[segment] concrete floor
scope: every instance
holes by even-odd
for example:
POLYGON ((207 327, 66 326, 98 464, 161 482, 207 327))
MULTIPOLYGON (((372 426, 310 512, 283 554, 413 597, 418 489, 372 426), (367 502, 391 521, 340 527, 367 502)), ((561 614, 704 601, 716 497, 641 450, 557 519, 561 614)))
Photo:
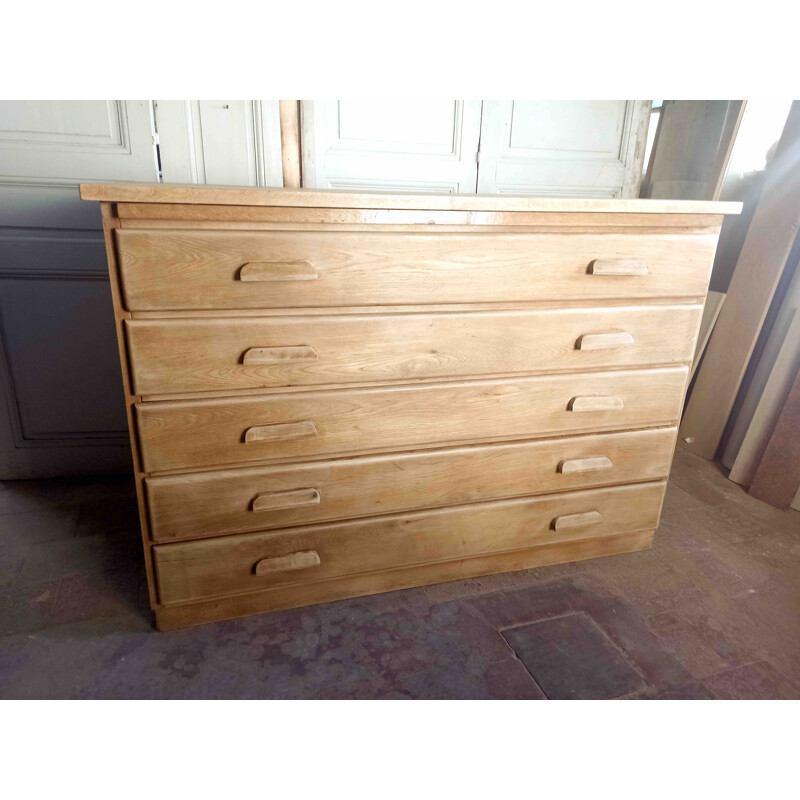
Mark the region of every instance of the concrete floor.
POLYGON ((165 633, 152 630, 146 597, 132 483, 129 479, 0 483, 0 698, 504 698, 800 698, 800 512, 781 512, 749 497, 711 464, 679 449, 655 546, 652 551, 403 591, 165 633))

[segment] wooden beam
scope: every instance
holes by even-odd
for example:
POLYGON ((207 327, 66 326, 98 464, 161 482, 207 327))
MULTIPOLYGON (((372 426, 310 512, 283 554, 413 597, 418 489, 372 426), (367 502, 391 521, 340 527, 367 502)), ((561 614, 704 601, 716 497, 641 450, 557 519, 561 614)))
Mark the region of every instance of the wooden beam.
POLYGON ((762 392, 730 469, 729 479, 746 487, 750 485, 786 398, 791 388, 794 377, 800 367, 800 316, 795 309, 792 313, 785 337, 770 371, 762 392))
POLYGON ((705 302, 697 341, 691 369, 689 379, 691 381, 696 371, 706 347, 712 333, 726 296, 724 293, 709 291, 705 302))
POLYGON ((283 173, 283 185, 287 188, 300 188, 302 184, 301 171, 299 117, 299 101, 293 100, 280 100, 279 105, 282 157, 283 173))
POLYGON ((800 101, 795 101, 792 105, 774 160, 768 169, 764 188, 737 263, 726 298, 707 348, 703 364, 698 371, 679 434, 680 441, 691 451, 708 459, 714 458, 751 355, 780 278, 789 257, 800 223, 800 101))
MULTIPOLYGON (((658 120, 649 158, 644 177, 640 186, 639 196, 642 198, 650 198, 652 179, 655 160, 655 156, 659 143, 663 120, 663 102, 662 106, 658 113, 658 120)), ((651 109, 651 119, 654 112, 651 109)), ((662 101, 667 104, 670 101, 662 101)))
POLYGON ((720 142, 716 160, 712 168, 706 190, 705 199, 712 201, 719 199, 738 132, 745 111, 746 101, 729 101, 728 109, 720 138, 720 142))
POLYGON ((771 435, 750 487, 749 494, 774 506, 784 510, 790 507, 800 484, 800 370, 798 372, 771 435))

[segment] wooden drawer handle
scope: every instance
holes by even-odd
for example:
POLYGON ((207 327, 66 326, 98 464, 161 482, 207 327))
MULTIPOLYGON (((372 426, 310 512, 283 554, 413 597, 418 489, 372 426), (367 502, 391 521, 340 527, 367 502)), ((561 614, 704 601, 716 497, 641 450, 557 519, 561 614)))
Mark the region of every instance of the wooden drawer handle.
POLYGON ((240 281, 249 282, 292 281, 317 279, 318 275, 309 261, 298 261, 296 262, 247 262, 240 268, 238 277, 240 281))
POLYGON ((256 347, 246 350, 242 359, 243 365, 263 365, 302 361, 313 361, 318 359, 318 353, 312 346, 304 345, 296 346, 270 347, 256 347))
POLYGON ((647 267, 644 263, 632 260, 598 259, 589 264, 589 273, 596 275, 640 276, 647 275, 648 271, 647 267))
POLYGON ((319 490, 315 488, 303 488, 299 489, 257 494, 252 500, 251 508, 254 512, 274 510, 319 504, 321 496, 319 490))
POLYGON ((634 343, 634 339, 631 334, 623 331, 612 332, 581 335, 576 341, 576 349, 581 350, 593 350, 606 349, 634 343))
POLYGON ((609 458, 602 456, 586 457, 561 461, 558 467, 558 472, 565 474, 585 472, 611 468, 613 464, 609 458))
POLYGON ((589 511, 556 517, 552 523, 552 528, 556 531, 571 528, 582 527, 599 524, 603 523, 603 517, 601 513, 597 511, 589 511))
POLYGON ((593 411, 621 410, 624 406, 622 398, 615 396, 599 396, 590 395, 588 396, 577 396, 572 398, 569 402, 567 409, 574 412, 593 411))
POLYGON ((298 438, 317 435, 317 428, 312 420, 303 420, 295 422, 271 424, 251 427, 246 430, 244 438, 245 443, 253 443, 288 440, 298 438))
POLYGON ((317 551, 302 551, 282 556, 262 559, 255 566, 255 574, 259 576, 282 572, 298 570, 319 566, 321 562, 317 551))

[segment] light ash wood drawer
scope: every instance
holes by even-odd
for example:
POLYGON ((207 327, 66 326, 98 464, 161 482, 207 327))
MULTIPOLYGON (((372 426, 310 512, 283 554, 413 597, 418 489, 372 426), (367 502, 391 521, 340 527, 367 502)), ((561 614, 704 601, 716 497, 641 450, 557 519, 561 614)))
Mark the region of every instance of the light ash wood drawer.
POLYGON ((144 470, 148 472, 185 469, 257 461, 361 453, 503 439, 518 439, 674 424, 678 420, 688 368, 684 367, 561 375, 530 378, 456 382, 441 384, 284 393, 195 401, 145 402, 135 406, 144 470))
POLYGON ((510 302, 529 300, 554 300, 696 296, 705 295, 716 246, 716 234, 565 234, 301 231, 122 230, 116 232, 124 305, 131 311, 194 309, 319 307, 407 304, 510 302), (616 265, 608 275, 593 263, 635 261, 638 267, 616 265))
POLYGON ((311 582, 347 575, 462 558, 574 540, 596 538, 657 527, 666 482, 615 487, 425 511, 279 531, 154 546, 154 554, 160 601, 169 604, 256 591, 273 586, 311 582))
POLYGON ((691 362, 702 305, 525 311, 318 316, 151 320, 133 320, 125 323, 135 393, 142 395, 307 385, 383 382, 543 371, 571 371, 691 362))
POLYGON ((659 479, 668 475, 675 441, 675 427, 540 441, 467 447, 256 468, 244 468, 149 478, 145 481, 151 536, 157 541, 200 538, 389 513, 659 479))

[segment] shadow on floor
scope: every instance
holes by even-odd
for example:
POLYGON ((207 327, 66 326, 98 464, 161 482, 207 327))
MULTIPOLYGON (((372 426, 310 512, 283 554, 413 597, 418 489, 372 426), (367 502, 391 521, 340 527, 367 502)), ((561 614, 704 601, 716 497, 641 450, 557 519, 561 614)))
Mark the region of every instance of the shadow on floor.
POLYGON ((505 699, 630 698, 691 699, 800 697, 800 512, 780 512, 746 495, 709 463, 679 449, 653 551, 449 583, 163 633, 152 630, 142 563, 133 483, 130 479, 33 481, 0 483, 0 698, 488 698, 505 699))

